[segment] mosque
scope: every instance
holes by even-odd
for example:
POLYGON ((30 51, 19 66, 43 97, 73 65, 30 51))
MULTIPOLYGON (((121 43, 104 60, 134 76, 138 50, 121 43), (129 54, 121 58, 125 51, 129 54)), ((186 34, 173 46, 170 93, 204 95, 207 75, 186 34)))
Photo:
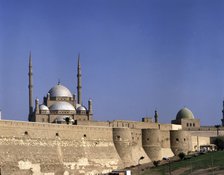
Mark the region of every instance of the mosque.
POLYGON ((36 122, 59 123, 66 123, 68 122, 73 123, 77 123, 77 120, 92 120, 93 113, 92 106, 92 102, 91 98, 88 102, 88 108, 85 107, 82 102, 82 80, 80 60, 80 55, 78 56, 77 77, 77 100, 76 95, 71 93, 71 92, 67 87, 63 86, 60 82, 49 90, 46 96, 44 96, 42 104, 39 103, 39 99, 35 99, 35 109, 33 106, 33 87, 32 74, 33 76, 32 69, 32 58, 30 52, 29 61, 29 87, 28 85, 29 91, 29 113, 28 120, 31 122, 36 122))
MULTIPOLYGON (((28 72, 29 80, 29 86, 28 84, 29 92, 29 110, 28 121, 33 122, 38 122, 53 123, 64 124, 68 123, 77 124, 78 121, 91 121, 93 116, 93 112, 92 101, 93 100, 89 99, 88 104, 88 108, 83 105, 82 100, 82 77, 80 59, 80 54, 78 55, 77 74, 77 99, 75 94, 72 94, 70 90, 66 87, 61 84, 60 82, 49 90, 46 96, 43 97, 43 102, 40 104, 38 99, 35 100, 35 109, 33 106, 33 84, 32 57, 30 52, 29 59, 29 74, 28 72)), ((200 128, 200 119, 195 119, 193 113, 188 108, 184 107, 184 108, 180 110, 177 114, 176 118, 170 122, 173 124, 181 125, 183 129, 190 128, 200 128)), ((158 123, 158 114, 156 110, 154 118, 156 123, 158 123)), ((152 122, 152 119, 143 118, 142 121, 151 120, 152 122)))

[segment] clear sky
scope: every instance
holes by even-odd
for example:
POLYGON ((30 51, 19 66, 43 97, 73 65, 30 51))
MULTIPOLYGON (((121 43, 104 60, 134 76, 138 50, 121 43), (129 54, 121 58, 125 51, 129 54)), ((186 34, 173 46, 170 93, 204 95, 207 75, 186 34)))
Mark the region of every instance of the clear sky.
POLYGON ((0 0, 0 106, 4 119, 27 120, 28 110, 28 57, 31 49, 33 61, 34 83, 34 98, 39 98, 41 103, 43 97, 60 79, 61 83, 70 89, 72 93, 76 93, 76 79, 77 57, 80 52, 81 57, 83 84, 83 99, 85 106, 89 98, 93 99, 94 119, 99 120, 112 120, 116 119, 139 120, 144 116, 153 116, 156 108, 159 114, 159 122, 164 123, 170 123, 180 109, 184 107, 191 109, 196 118, 200 118, 202 125, 209 125, 220 124, 222 105, 224 94, 224 1, 218 0, 79 0, 0 0))

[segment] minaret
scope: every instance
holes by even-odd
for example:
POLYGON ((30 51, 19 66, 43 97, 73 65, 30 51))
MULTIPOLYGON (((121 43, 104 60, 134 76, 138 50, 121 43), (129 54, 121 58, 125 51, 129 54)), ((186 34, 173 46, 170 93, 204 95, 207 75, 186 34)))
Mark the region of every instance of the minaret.
POLYGON ((80 57, 80 53, 78 56, 78 60, 77 75, 77 103, 82 105, 82 87, 81 76, 81 72, 80 57))
POLYGON ((92 104, 92 100, 90 99, 89 99, 88 104, 88 111, 89 119, 87 120, 92 120, 93 110, 92 104))
POLYGON ((158 113, 156 109, 155 112, 155 116, 154 114, 155 123, 158 123, 158 113))
POLYGON ((29 60, 29 74, 28 72, 29 80, 29 86, 28 84, 29 92, 29 115, 28 120, 30 121, 32 120, 33 106, 33 83, 32 74, 33 76, 32 69, 32 60, 31 53, 30 51, 29 60))
POLYGON ((222 123, 222 126, 224 126, 224 102, 223 100, 223 105, 222 114, 223 118, 221 119, 222 123))

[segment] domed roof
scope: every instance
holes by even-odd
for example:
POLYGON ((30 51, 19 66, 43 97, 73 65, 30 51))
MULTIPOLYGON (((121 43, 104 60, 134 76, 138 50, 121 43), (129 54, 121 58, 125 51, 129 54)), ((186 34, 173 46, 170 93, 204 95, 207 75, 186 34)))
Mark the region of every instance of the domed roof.
POLYGON ((66 110, 71 111, 75 111, 75 110, 74 106, 67 102, 59 101, 50 106, 50 110, 65 110, 68 111, 66 110))
POLYGON ((39 106, 39 109, 45 111, 49 111, 49 109, 46 105, 42 104, 39 106))
POLYGON ((50 95, 50 97, 71 97, 73 96, 69 89, 64 86, 60 84, 57 84, 57 85, 50 89, 48 92, 50 95))
POLYGON ((84 106, 80 106, 75 110, 80 111, 86 111, 86 108, 84 106))
POLYGON ((176 120, 187 119, 194 119, 194 115, 193 115, 192 111, 185 107, 186 108, 181 109, 177 114, 176 116, 176 120))

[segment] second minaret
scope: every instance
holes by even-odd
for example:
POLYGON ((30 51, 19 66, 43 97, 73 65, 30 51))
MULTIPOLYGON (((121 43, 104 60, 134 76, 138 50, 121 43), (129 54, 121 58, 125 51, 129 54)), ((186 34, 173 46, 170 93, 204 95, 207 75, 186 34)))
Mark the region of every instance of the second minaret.
POLYGON ((78 61, 77 76, 77 100, 78 104, 81 104, 82 106, 82 87, 81 76, 81 72, 80 57, 80 53, 78 56, 78 61))

